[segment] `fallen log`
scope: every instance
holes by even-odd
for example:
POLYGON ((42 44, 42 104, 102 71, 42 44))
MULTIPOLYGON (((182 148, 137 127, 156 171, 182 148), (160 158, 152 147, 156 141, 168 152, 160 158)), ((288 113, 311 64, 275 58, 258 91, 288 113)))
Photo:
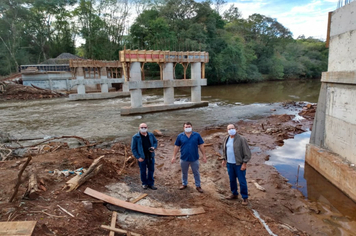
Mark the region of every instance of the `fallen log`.
POLYGON ((21 169, 18 175, 17 183, 16 184, 14 188, 14 192, 12 196, 9 201, 10 202, 12 202, 16 195, 21 182, 21 177, 25 169, 28 165, 32 159, 32 158, 33 157, 29 156, 26 162, 21 169))
POLYGON ((102 164, 100 164, 101 159, 105 156, 104 155, 94 160, 90 167, 89 167, 87 171, 86 171, 81 175, 77 175, 68 181, 66 182, 66 186, 64 186, 62 190, 68 190, 65 192, 69 192, 75 190, 89 179, 97 174, 101 170, 102 166, 102 164))
POLYGON ((37 181, 37 177, 35 173, 31 173, 29 180, 28 187, 24 195, 24 198, 27 198, 32 200, 36 199, 39 195, 39 191, 37 181))
POLYGON ((90 188, 85 188, 87 189, 83 192, 86 194, 93 197, 104 201, 117 206, 127 209, 144 213, 156 215, 171 216, 183 216, 200 214, 205 213, 205 210, 201 207, 197 208, 183 209, 173 209, 155 208, 139 205, 114 198, 94 190, 90 188))

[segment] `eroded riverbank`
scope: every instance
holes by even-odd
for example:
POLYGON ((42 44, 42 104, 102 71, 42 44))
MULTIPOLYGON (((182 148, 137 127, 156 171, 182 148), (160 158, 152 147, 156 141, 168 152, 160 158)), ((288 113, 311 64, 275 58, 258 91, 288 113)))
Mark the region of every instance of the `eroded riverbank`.
MULTIPOLYGON (((310 128, 313 122, 312 113, 308 113, 303 120, 296 121, 294 115, 276 115, 254 120, 242 120, 234 122, 239 127, 238 132, 247 138, 250 146, 254 151, 247 173, 250 203, 249 207, 243 207, 239 200, 231 201, 223 199, 229 192, 228 176, 225 168, 221 166, 221 144, 223 136, 226 135, 225 124, 193 129, 201 133, 206 143, 208 162, 201 165, 201 175, 204 194, 198 193, 193 187, 193 177, 189 175, 189 188, 185 191, 178 190, 180 183, 180 166, 170 164, 175 136, 176 135, 162 129, 163 136, 158 136, 159 144, 156 160, 156 179, 157 191, 142 190, 139 179, 137 164, 131 166, 124 162, 130 155, 130 136, 117 143, 109 143, 70 149, 64 145, 60 146, 55 142, 31 151, 33 159, 25 173, 24 179, 14 203, 6 203, 15 185, 18 172, 24 163, 25 159, 11 160, 0 163, 0 177, 5 184, 0 192, 1 206, 1 221, 12 220, 37 220, 35 235, 104 235, 108 233, 99 227, 103 224, 110 225, 111 211, 82 192, 89 187, 120 199, 125 200, 136 197, 143 193, 149 194, 145 199, 137 203, 153 207, 182 208, 203 207, 207 213, 201 215, 185 217, 160 217, 120 210, 117 226, 145 235, 267 235, 270 234, 253 214, 252 209, 257 211, 273 233, 279 235, 351 235, 356 228, 354 218, 337 213, 325 203, 306 200, 302 193, 292 188, 285 178, 278 173, 275 168, 264 163, 267 157, 267 151, 283 144, 284 140, 310 128), (82 167, 87 168, 93 159, 105 154, 103 162, 105 168, 96 177, 85 183, 76 191, 68 193, 61 189, 69 177, 51 175, 48 171, 56 169, 74 169, 82 167), (21 200, 22 195, 25 191, 28 175, 31 171, 35 171, 46 187, 35 200, 21 200), (73 218, 60 211, 56 205, 62 206, 74 214, 73 218), (82 200, 92 202, 92 209, 84 207, 82 200), (262 186, 266 191, 256 189, 255 182, 262 186)), ((295 112, 301 111, 301 104, 284 104, 284 108, 295 112)))

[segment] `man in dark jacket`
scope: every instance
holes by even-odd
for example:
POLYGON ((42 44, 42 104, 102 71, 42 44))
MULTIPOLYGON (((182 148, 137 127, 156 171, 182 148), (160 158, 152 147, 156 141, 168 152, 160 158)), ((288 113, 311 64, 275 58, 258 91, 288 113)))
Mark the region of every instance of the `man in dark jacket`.
POLYGON ((237 134, 235 126, 232 124, 227 125, 228 136, 224 137, 223 146, 223 157, 224 159, 222 163, 223 167, 226 164, 230 182, 230 187, 232 194, 226 198, 230 200, 238 198, 238 191, 236 178, 238 179, 240 187, 240 193, 243 199, 242 205, 248 205, 248 192, 246 178, 246 166, 251 157, 251 152, 248 145, 247 140, 238 134, 237 134))
POLYGON ((132 138, 131 147, 132 152, 134 156, 138 161, 139 166, 140 170, 140 175, 142 184, 142 188, 145 189, 149 188, 153 190, 158 189, 154 185, 154 167, 155 161, 154 157, 155 155, 154 151, 157 147, 157 140, 152 133, 147 132, 148 127, 145 123, 139 124, 139 132, 135 134, 132 138))

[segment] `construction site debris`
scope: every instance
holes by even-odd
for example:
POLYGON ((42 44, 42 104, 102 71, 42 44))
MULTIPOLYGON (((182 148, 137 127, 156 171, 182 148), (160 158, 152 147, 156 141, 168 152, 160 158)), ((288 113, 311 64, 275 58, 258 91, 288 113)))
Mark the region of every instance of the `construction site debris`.
POLYGON ((29 178, 28 186, 23 198, 34 200, 35 199, 39 196, 39 190, 37 180, 37 174, 32 171, 29 178))
POLYGON ((40 88, 35 86, 34 87, 26 86, 12 82, 0 82, 0 100, 31 100, 36 99, 55 98, 67 96, 64 94, 45 89, 40 88))
POLYGON ((141 236, 143 235, 139 234, 132 232, 116 228, 110 227, 111 226, 101 225, 101 228, 112 231, 128 235, 137 236, 141 236))
POLYGON ((14 188, 14 192, 9 201, 10 202, 12 202, 15 197, 16 197, 21 181, 21 177, 25 169, 28 165, 32 159, 32 158, 30 155, 27 159, 27 160, 23 166, 18 174, 18 176, 16 184, 14 188))
POLYGON ((100 162, 104 155, 94 160, 90 167, 89 167, 87 171, 83 172, 85 173, 81 175, 77 175, 68 181, 66 182, 66 186, 62 189, 65 190, 68 192, 75 190, 89 179, 98 174, 102 167, 102 165, 100 162))
POLYGON ((37 222, 38 221, 17 221, 13 222, 0 222, 0 235, 5 236, 13 236, 17 235, 26 236, 31 236, 37 222))
POLYGON ((87 189, 83 192, 86 194, 95 198, 102 200, 111 204, 131 210, 149 214, 157 215, 170 216, 183 216, 201 214, 205 213, 204 209, 201 207, 197 208, 185 209, 172 209, 154 208, 138 205, 120 200, 104 194, 90 188, 85 188, 87 189))

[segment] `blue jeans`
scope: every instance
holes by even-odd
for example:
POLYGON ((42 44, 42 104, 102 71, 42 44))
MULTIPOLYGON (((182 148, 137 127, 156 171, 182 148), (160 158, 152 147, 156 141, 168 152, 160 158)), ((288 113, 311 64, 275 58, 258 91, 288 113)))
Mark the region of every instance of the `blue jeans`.
POLYGON ((140 174, 142 185, 144 185, 153 186, 154 184, 154 176, 153 178, 154 172, 154 168, 155 160, 153 157, 148 164, 148 162, 146 158, 145 158, 143 162, 138 162, 139 164, 140 170, 140 174), (147 175, 146 173, 147 170, 147 175))
POLYGON ((241 165, 239 165, 227 163, 227 169, 230 181, 230 188, 233 195, 238 195, 238 190, 236 177, 238 179, 240 187, 240 193, 243 199, 247 199, 248 197, 248 191, 246 179, 246 170, 242 171, 241 170, 241 165))
POLYGON ((200 182, 199 165, 199 160, 192 162, 181 160, 180 161, 182 173, 182 185, 187 186, 188 182, 188 174, 189 164, 191 167, 192 171, 194 175, 195 183, 196 187, 200 187, 200 182))

